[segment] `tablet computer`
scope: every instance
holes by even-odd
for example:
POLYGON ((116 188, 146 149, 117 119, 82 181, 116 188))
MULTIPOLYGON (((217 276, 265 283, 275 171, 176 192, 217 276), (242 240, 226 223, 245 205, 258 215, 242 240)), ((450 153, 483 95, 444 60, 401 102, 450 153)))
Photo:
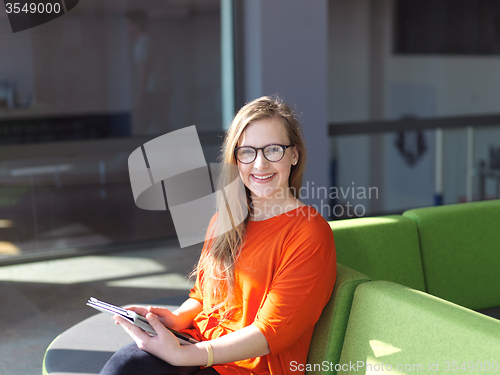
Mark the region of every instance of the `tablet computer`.
MULTIPOLYGON (((155 335, 157 334, 149 323, 145 317, 133 311, 125 309, 121 307, 104 302, 97 299, 93 297, 91 297, 86 304, 87 305, 107 314, 112 315, 118 315, 127 320, 133 324, 139 327, 151 335, 155 335)), ((186 345, 193 344, 199 342, 199 341, 187 335, 182 333, 166 327, 169 330, 178 338, 181 345, 186 345)))

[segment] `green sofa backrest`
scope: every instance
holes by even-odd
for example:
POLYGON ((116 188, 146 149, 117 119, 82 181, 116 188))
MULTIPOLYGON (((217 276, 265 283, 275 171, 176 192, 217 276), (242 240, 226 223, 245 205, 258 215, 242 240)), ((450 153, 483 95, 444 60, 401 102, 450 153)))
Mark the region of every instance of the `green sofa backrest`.
POLYGON ((426 282, 427 292, 431 294, 463 306, 476 310, 500 306, 500 200, 496 200, 416 209, 406 211, 403 216, 412 219, 417 225, 419 234, 423 267, 426 282))
POLYGON ((436 368, 441 373, 483 373, 489 365, 489 372, 500 371, 500 321, 483 315, 441 299, 394 283, 383 281, 372 281, 361 285, 356 289, 339 364, 345 367, 337 374, 367 374, 376 372, 386 374, 432 374, 436 368), (390 364, 392 371, 388 372, 390 364))
POLYGON ((364 274, 373 280, 384 280, 391 281, 420 290, 425 291, 425 285, 421 259, 417 228, 414 221, 402 216, 396 215, 370 218, 361 218, 333 221, 329 223, 333 231, 336 248, 338 262, 364 274))
MULTIPOLYGON (((324 361, 339 361, 350 311, 355 290, 360 284, 367 282, 369 278, 362 274, 340 264, 337 264, 337 273, 335 285, 331 298, 325 307, 319 320, 316 324, 308 356, 307 363, 320 363, 324 361)), ((330 372, 324 372, 317 368, 306 372, 306 374, 315 374, 332 373, 330 372)), ((298 369, 300 364, 295 364, 298 369)))

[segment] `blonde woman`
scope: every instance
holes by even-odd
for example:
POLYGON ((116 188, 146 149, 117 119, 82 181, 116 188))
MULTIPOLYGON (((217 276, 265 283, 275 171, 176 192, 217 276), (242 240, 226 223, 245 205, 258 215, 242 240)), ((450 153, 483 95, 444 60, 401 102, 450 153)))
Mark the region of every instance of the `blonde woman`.
MULTIPOLYGON (((314 327, 333 290, 336 273, 336 257, 332 231, 327 223, 313 207, 305 205, 298 198, 306 163, 306 149, 300 125, 291 110, 279 98, 263 97, 246 104, 235 117, 226 135, 221 154, 221 162, 238 166, 239 176, 245 185, 246 201, 240 204, 246 207, 249 214, 243 222, 225 234, 214 237, 209 235, 226 226, 227 215, 214 214, 207 231, 207 236, 197 268, 197 278, 188 300, 176 311, 153 307, 132 307, 135 311, 146 316, 158 335, 153 337, 120 318, 114 317, 136 342, 116 352, 100 374, 107 375, 150 374, 297 374, 298 364, 305 364, 314 327), (176 337, 165 326, 188 334, 201 342, 182 347, 176 337)), ((219 213, 223 208, 224 202, 220 202, 219 213)))

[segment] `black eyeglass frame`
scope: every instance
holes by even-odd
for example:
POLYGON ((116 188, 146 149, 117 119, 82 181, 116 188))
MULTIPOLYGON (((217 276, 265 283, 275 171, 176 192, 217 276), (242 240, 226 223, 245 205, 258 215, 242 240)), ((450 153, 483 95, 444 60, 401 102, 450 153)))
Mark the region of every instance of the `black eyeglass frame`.
POLYGON ((260 148, 258 148, 250 146, 246 146, 238 147, 234 149, 234 155, 237 161, 238 160, 240 163, 245 164, 249 164, 255 161, 259 150, 262 150, 262 154, 267 161, 272 162, 278 162, 284 158, 285 154, 287 149, 294 146, 293 144, 288 145, 276 144, 270 144, 260 148), (283 153, 281 158, 277 160, 273 161, 269 160, 266 156, 264 152, 264 149, 271 146, 279 146, 283 148, 283 153), (249 162, 243 162, 238 159, 237 155, 237 151, 243 148, 250 148, 254 150, 255 154, 253 160, 249 162))

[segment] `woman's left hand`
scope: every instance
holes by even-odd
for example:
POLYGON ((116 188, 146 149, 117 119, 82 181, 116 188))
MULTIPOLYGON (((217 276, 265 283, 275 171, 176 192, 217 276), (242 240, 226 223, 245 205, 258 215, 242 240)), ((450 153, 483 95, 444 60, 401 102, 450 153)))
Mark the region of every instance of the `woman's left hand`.
POLYGON ((175 366, 206 366, 209 360, 208 353, 209 344, 212 349, 213 357, 213 364, 227 363, 263 356, 270 353, 269 347, 266 339, 262 332, 253 324, 208 342, 204 341, 191 345, 181 346, 178 340, 159 320, 155 314, 149 313, 146 316, 147 320, 157 333, 157 336, 151 336, 140 328, 136 326, 117 315, 113 317, 126 331, 134 340, 139 348, 175 366))
POLYGON ((151 313, 147 313, 146 318, 158 335, 151 336, 146 332, 118 315, 113 316, 113 319, 124 328, 127 333, 133 338, 139 348, 159 358, 172 364, 176 355, 180 354, 181 346, 178 339, 161 323, 156 315, 151 313))

